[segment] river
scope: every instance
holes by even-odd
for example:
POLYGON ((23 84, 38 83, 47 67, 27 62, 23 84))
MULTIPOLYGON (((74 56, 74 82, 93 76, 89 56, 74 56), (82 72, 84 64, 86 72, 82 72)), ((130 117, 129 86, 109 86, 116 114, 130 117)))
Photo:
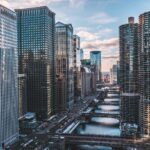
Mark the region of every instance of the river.
MULTIPOLYGON (((106 99, 104 99, 104 102, 105 104, 98 105, 93 111, 94 111, 94 113, 106 114, 110 114, 113 116, 111 117, 98 117, 92 116, 89 121, 82 122, 77 126, 73 132, 74 134, 83 135, 96 135, 111 136, 115 136, 119 137, 120 135, 119 120, 113 117, 114 114, 120 114, 120 108, 119 103, 120 99, 118 94, 108 94, 106 99), (116 105, 113 105, 114 104, 116 105)), ((91 145, 67 145, 66 148, 66 150, 112 150, 112 148, 110 147, 101 146, 91 145)))

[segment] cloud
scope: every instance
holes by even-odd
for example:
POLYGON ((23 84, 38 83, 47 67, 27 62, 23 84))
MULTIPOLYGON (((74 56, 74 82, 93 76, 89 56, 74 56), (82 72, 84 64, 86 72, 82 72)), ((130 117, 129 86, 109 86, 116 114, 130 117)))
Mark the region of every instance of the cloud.
POLYGON ((48 5, 52 3, 64 2, 63 1, 65 0, 0 0, 0 4, 4 5, 5 6, 13 9, 20 8, 34 7, 39 6, 48 5))
POLYGON ((84 27, 80 27, 76 29, 75 33, 79 36, 84 40, 86 41, 90 41, 97 40, 103 37, 104 38, 108 36, 109 35, 110 36, 112 32, 112 30, 108 28, 100 29, 96 32, 93 32, 89 30, 91 29, 84 27))
POLYGON ((115 17, 113 17, 104 12, 102 12, 97 14, 96 14, 91 17, 90 18, 92 22, 100 24, 107 24, 112 23, 117 21, 117 18, 115 17))
POLYGON ((69 0, 70 6, 74 8, 76 8, 83 7, 85 4, 87 0, 69 0))
POLYGON ((89 31, 81 31, 77 32, 77 35, 86 40, 93 40, 98 39, 98 36, 96 34, 88 32, 89 31))
POLYGON ((88 49, 93 50, 97 49, 102 50, 100 49, 104 50, 109 49, 118 48, 119 43, 118 38, 111 38, 109 39, 101 40, 89 41, 85 41, 81 43, 81 47, 84 49, 88 49))

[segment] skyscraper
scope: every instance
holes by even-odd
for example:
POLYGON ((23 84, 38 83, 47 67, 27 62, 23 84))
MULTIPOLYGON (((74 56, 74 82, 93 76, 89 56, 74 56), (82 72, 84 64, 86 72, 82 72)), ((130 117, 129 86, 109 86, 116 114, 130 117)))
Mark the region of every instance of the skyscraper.
POLYGON ((55 14, 51 11, 45 6, 40 7, 23 9, 16 9, 17 17, 18 42, 19 65, 19 74, 25 74, 27 82, 27 111, 35 112, 39 120, 40 119, 45 119, 55 112, 55 87, 56 86, 55 79, 55 14))
POLYGON ((81 91, 80 93, 81 89, 81 78, 80 69, 81 65, 80 56, 80 37, 76 35, 74 35, 73 38, 73 60, 74 64, 73 62, 74 68, 74 88, 75 100, 76 100, 80 97, 81 91))
POLYGON ((134 23, 134 18, 130 16, 128 24, 121 25, 120 28, 120 75, 121 95, 121 120, 122 124, 127 123, 134 123, 138 124, 139 110, 139 93, 138 74, 139 73, 138 66, 138 47, 138 38, 139 34, 138 33, 138 29, 139 25, 136 23, 134 23))
POLYGON ((1 5, 0 6, 0 144, 3 143, 8 144, 13 142, 18 139, 19 133, 18 112, 18 83, 17 79, 18 71, 18 64, 17 43, 17 31, 16 14, 12 11, 5 7, 1 5))
POLYGON ((19 107, 19 119, 21 119, 27 112, 27 92, 26 79, 26 75, 24 74, 18 74, 18 93, 19 107))
POLYGON ((117 84, 117 65, 113 65, 111 69, 110 70, 110 83, 113 84, 117 84))
POLYGON ((56 72, 57 76, 63 76, 63 77, 66 82, 66 102, 67 108, 71 108, 73 104, 74 100, 74 81, 73 64, 73 28, 71 24, 66 24, 59 22, 55 24, 56 30, 56 65, 57 63, 56 72))
POLYGON ((80 60, 84 59, 84 53, 83 49, 80 49, 80 60))
POLYGON ((140 124, 141 134, 143 134, 143 136, 150 136, 150 12, 146 12, 146 13, 141 14, 139 18, 140 30, 140 54, 139 52, 140 60, 140 64, 139 62, 140 70, 140 92, 141 96, 140 101, 140 124))
POLYGON ((94 64, 96 65, 97 75, 97 81, 101 81, 101 51, 91 51, 90 54, 91 64, 95 65, 94 64))

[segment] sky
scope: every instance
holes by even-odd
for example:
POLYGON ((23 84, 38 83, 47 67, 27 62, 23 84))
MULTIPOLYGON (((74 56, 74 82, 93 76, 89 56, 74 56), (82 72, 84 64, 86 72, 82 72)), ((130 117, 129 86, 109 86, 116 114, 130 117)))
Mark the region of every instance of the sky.
POLYGON ((93 50, 98 50, 102 52, 102 71, 104 72, 109 71, 112 65, 116 63, 117 60, 119 60, 119 29, 118 31, 119 26, 126 23, 129 16, 134 16, 137 23, 138 21, 138 17, 140 14, 150 10, 150 0, 0 0, 0 4, 1 4, 12 9, 21 8, 33 7, 38 6, 43 6, 45 5, 56 14, 56 21, 60 21, 64 23, 71 23, 74 28, 74 34, 80 35, 81 41, 81 47, 84 51, 84 58, 89 58, 89 52, 93 50))

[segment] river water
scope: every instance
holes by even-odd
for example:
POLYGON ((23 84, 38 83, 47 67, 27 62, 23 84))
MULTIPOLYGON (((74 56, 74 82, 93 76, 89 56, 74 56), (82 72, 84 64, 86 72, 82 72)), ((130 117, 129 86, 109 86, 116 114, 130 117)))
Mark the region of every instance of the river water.
MULTIPOLYGON (((107 114, 112 114, 112 117, 94 117, 92 116, 89 121, 83 122, 82 122, 77 126, 73 132, 74 133, 80 135, 96 135, 111 136, 115 136, 119 137, 120 135, 119 120, 114 117, 113 119, 113 115, 116 114, 120 115, 120 110, 119 103, 120 99, 118 95, 116 94, 108 94, 107 98, 104 100, 105 104, 99 105, 94 109, 95 114, 96 113, 107 114), (115 103, 115 105, 111 104, 114 103, 115 103), (108 102, 108 106, 107 104, 108 102)), ((111 147, 88 145, 67 145, 66 148, 66 150, 112 150, 112 148, 111 147)))

